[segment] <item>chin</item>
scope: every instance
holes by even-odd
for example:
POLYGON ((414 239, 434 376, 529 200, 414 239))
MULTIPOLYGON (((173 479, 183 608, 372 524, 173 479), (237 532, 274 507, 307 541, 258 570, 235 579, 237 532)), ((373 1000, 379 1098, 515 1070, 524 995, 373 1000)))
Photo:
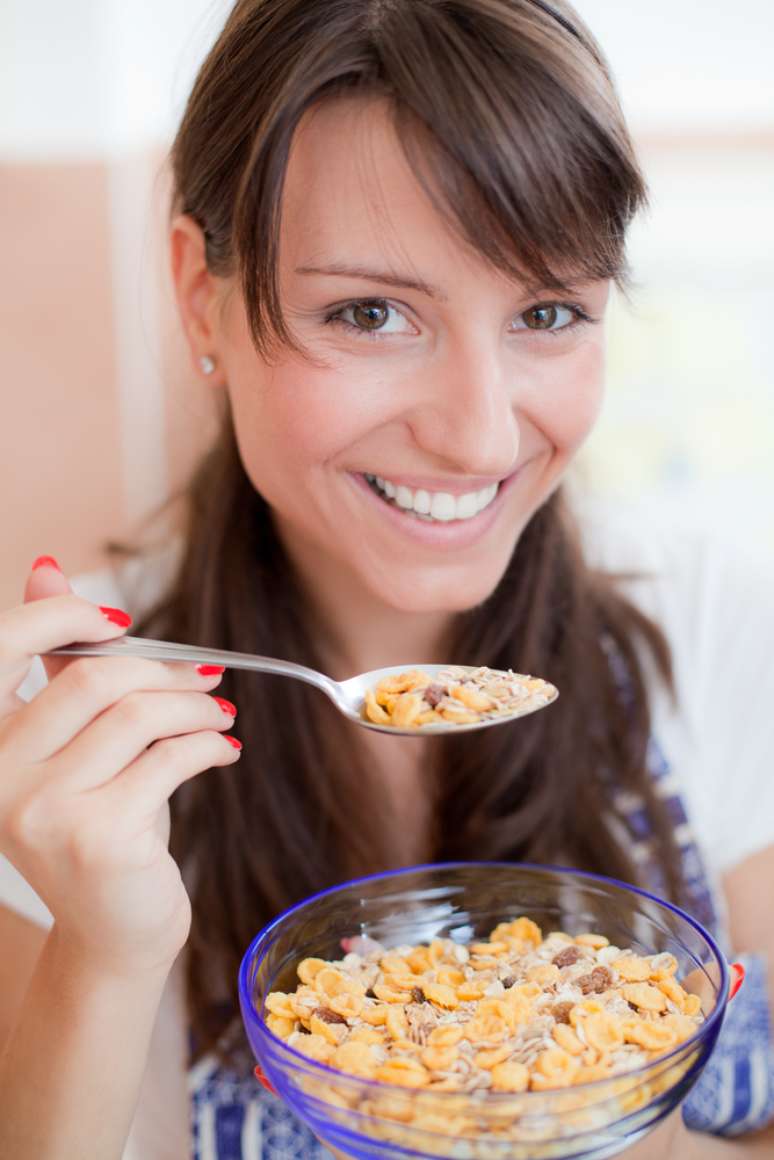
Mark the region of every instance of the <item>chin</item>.
POLYGON ((479 573, 454 577, 441 577, 437 575, 402 579, 399 575, 393 574, 393 582, 388 589, 382 582, 375 590, 372 584, 371 589, 381 602, 399 612, 410 614, 454 614, 467 612, 481 604, 492 595, 500 581, 507 565, 507 560, 502 569, 494 573, 479 573))

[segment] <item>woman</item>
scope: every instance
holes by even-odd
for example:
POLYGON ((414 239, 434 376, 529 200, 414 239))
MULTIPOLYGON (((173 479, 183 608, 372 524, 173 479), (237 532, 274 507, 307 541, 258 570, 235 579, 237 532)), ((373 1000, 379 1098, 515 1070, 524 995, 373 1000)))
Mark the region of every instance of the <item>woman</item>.
MULTIPOLYGON (((139 627, 150 635, 297 659, 337 676, 418 659, 519 667, 554 680, 564 695, 550 711, 510 727, 443 741, 378 737, 350 727, 319 696, 297 683, 226 673, 221 687, 234 701, 210 697, 222 676, 195 667, 118 659, 45 662, 49 685, 28 705, 13 696, 33 655, 72 641, 119 637, 129 624, 102 581, 95 606, 74 594, 50 557, 37 562, 21 605, 0 620, 5 701, 0 726, 1 846, 56 918, 47 936, 5 910, 0 928, 14 964, 4 1012, 9 1033, 0 1087, 0 1150, 17 1158, 121 1155, 147 1070, 131 1139, 142 1158, 316 1155, 317 1144, 248 1076, 233 1003, 237 962, 253 933, 284 906, 330 883, 375 869, 450 858, 508 858, 563 862, 650 884, 719 929, 723 898, 706 873, 650 733, 654 707, 671 687, 670 649, 661 627, 587 560, 560 485, 601 406, 604 312, 612 283, 625 281, 624 231, 646 193, 601 53, 568 5, 524 0, 239 0, 197 79, 172 154, 175 189, 170 251, 178 304, 195 365, 224 396, 222 437, 195 477, 170 579, 139 627), (184 943, 185 999, 165 987, 184 943), (189 1064, 192 1143, 179 1093, 189 1064), (240 741, 229 737, 238 703, 240 741)), ((761 928, 751 899, 774 878, 770 821, 746 836, 728 882, 732 939, 739 951, 774 951, 773 931, 761 928)), ((771 1135, 734 1145, 689 1131, 677 1114, 631 1155, 762 1155, 771 1135)), ((761 1126, 774 1112, 768 1101, 720 1123, 696 1104, 690 1124, 719 1131, 761 1126)), ((762 959, 749 959, 764 1036, 761 1059, 769 1061, 762 959)))

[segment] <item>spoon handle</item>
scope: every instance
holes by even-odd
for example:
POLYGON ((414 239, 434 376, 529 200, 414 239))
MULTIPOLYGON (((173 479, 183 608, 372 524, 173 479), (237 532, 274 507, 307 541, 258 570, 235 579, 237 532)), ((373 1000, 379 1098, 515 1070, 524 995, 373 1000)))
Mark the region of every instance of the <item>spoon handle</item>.
POLYGON ((338 686, 332 679, 308 667, 279 659, 249 654, 129 636, 124 636, 113 641, 96 643, 76 643, 49 651, 43 655, 56 656, 128 656, 162 661, 184 661, 209 664, 221 664, 229 668, 257 671, 299 679, 320 689, 334 700, 338 700, 338 686))

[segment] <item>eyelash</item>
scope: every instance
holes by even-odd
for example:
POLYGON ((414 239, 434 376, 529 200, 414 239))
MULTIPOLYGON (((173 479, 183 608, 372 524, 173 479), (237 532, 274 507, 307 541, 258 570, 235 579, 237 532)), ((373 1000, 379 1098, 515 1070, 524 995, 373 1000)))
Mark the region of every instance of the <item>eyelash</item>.
MULTIPOLYGON (((537 309, 552 306, 569 310, 575 315, 574 320, 565 326, 555 329, 542 330, 537 328, 524 328, 526 333, 556 337, 586 326, 598 323, 599 319, 590 315, 580 304, 561 301, 546 301, 537 303, 525 309, 521 314, 537 309)), ((387 305, 396 310, 399 309, 386 299, 378 298, 361 298, 346 302, 332 310, 324 318, 324 323, 342 327, 350 334, 370 340, 379 340, 385 337, 379 329, 370 331, 358 327, 341 317, 344 311, 356 306, 379 305, 387 305)))

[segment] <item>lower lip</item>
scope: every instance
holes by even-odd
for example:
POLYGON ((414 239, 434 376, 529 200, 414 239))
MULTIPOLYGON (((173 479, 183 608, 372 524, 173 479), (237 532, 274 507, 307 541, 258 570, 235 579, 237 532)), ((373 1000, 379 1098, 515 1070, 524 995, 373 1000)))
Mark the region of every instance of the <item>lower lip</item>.
POLYGON ((351 474, 350 478, 396 529, 416 542, 438 549, 459 550, 473 545, 487 534, 497 518, 505 496, 522 473, 523 467, 515 472, 500 484, 497 494, 488 506, 474 517, 466 520, 438 521, 430 522, 411 516, 395 505, 384 501, 375 493, 362 474, 351 474))

